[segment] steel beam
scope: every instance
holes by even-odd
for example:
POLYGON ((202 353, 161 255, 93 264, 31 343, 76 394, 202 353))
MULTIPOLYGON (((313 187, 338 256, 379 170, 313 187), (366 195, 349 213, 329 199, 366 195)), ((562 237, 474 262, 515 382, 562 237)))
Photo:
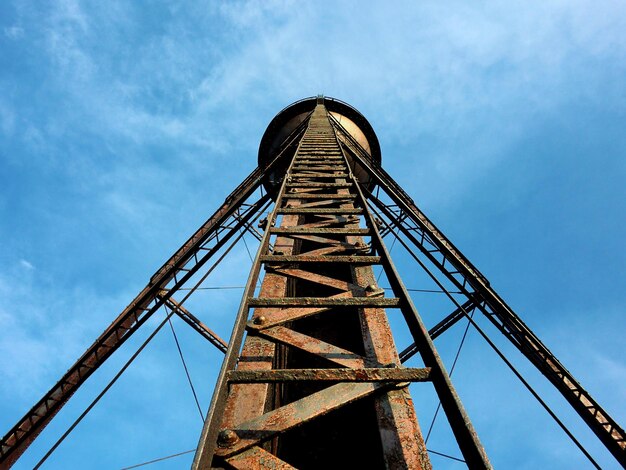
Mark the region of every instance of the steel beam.
MULTIPOLYGON (((172 310, 184 321, 222 352, 226 352, 227 348, 227 343, 184 307, 176 301, 171 296, 165 300, 165 305, 172 310)), ((167 292, 162 290, 157 296, 160 298, 164 297, 167 292)))
MULTIPOLYGON (((461 306, 461 308, 457 308, 451 313, 429 330, 429 335, 433 341, 455 324, 476 308, 476 304, 470 299, 461 306)), ((403 363, 419 352, 419 348, 416 343, 413 343, 398 354, 402 363, 403 363)))
POLYGON ((276 369, 249 371, 236 370, 228 373, 227 377, 228 383, 257 383, 307 381, 318 382, 394 382, 398 383, 409 382, 421 382, 430 380, 431 368, 344 368, 336 369, 325 368, 321 369, 276 369))

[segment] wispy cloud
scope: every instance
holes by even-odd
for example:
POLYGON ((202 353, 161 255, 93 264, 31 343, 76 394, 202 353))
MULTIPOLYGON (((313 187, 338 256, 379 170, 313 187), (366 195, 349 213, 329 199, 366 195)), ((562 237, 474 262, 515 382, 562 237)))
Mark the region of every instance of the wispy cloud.
POLYGON ((24 35, 24 30, 22 27, 16 26, 10 26, 12 27, 7 27, 3 28, 3 31, 6 37, 12 40, 17 40, 23 37, 24 35))
POLYGON ((19 261, 21 266, 28 270, 30 270, 35 269, 33 265, 28 261, 23 259, 22 259, 19 261))

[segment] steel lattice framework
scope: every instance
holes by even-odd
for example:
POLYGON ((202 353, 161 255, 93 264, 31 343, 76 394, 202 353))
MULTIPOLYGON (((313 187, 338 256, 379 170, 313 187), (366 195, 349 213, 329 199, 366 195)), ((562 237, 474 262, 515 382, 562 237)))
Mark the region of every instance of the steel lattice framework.
MULTIPOLYGON (((0 449, 0 469, 9 469, 87 378, 161 307, 178 316, 226 354, 196 452, 193 468, 314 468, 350 466, 374 468, 431 468, 407 385, 415 381, 434 388, 468 467, 490 469, 490 463, 432 341, 464 317, 477 327, 470 315, 480 311, 559 391, 622 466, 626 467, 626 443, 623 430, 600 406, 491 287, 487 280, 417 207, 412 200, 381 167, 379 146, 369 124, 355 109, 337 100, 320 97, 300 101, 283 110, 271 123, 261 144, 259 166, 238 186, 214 215, 151 277, 150 282, 49 392, 3 437, 0 449), (246 231, 261 241, 228 344, 220 338, 182 305, 246 231), (441 274, 465 300, 449 295, 456 308, 429 332, 426 328, 393 263, 383 239, 393 234, 425 272, 441 274), (396 351, 386 310, 400 310, 414 343, 400 353, 396 351), (371 267, 381 265, 394 295, 389 298, 377 283, 371 267), (401 364, 418 353, 425 367, 408 369, 401 364), (274 201, 273 209, 257 231, 253 225, 274 201), (189 293, 178 300, 184 286, 195 282, 189 293), (254 197, 261 186, 268 190, 254 197)), ((433 279, 448 293, 434 274, 433 279)))

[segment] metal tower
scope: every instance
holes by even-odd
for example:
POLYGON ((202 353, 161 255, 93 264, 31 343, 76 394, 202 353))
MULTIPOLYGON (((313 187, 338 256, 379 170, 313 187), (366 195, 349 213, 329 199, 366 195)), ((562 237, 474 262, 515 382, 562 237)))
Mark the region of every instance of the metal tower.
POLYGON ((293 103, 274 117, 261 141, 258 167, 225 201, 223 205, 161 268, 142 291, 48 393, 3 437, 0 450, 0 469, 9 468, 87 378, 157 310, 164 307, 169 314, 147 341, 175 314, 226 354, 194 458, 193 469, 225 468, 431 468, 408 388, 410 382, 434 388, 468 468, 492 468, 432 341, 464 317, 478 330, 508 365, 513 368, 471 317, 479 311, 556 387, 622 466, 626 466, 626 443, 623 429, 608 415, 489 285, 485 278, 434 225, 381 167, 380 148, 375 134, 365 117, 342 101, 319 96, 293 103), (228 344, 182 306, 225 255, 241 236, 241 229, 251 232, 261 240, 228 344), (393 235, 455 304, 454 310, 432 329, 427 330, 392 261, 383 239, 393 235), (415 343, 398 354, 386 314, 399 310, 415 343), (391 292, 378 286, 372 267, 381 265, 391 292), (401 364, 416 353, 421 356, 423 368, 406 368, 401 364), (253 224, 270 205, 272 209, 255 230, 253 224), (450 294, 448 286, 463 294, 463 303, 450 294), (260 187, 266 189, 258 199, 253 196, 260 187))

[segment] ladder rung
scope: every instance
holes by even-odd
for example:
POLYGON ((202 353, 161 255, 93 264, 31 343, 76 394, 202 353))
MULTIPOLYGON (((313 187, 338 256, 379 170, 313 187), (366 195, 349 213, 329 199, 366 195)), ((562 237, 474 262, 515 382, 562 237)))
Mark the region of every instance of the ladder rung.
POLYGON ((350 187, 354 184, 350 182, 344 183, 332 183, 310 182, 303 182, 301 183, 289 183, 285 185, 288 187, 300 187, 323 188, 334 188, 341 187, 345 188, 350 187))
POLYGON ((364 209, 358 208, 307 208, 289 207, 287 208, 279 208, 278 211, 279 214, 330 214, 334 215, 351 214, 362 214, 364 209))
POLYGON ((266 263, 338 263, 361 264, 371 265, 372 264, 380 264, 381 260, 380 256, 352 255, 337 256, 327 255, 308 255, 264 255, 260 257, 260 261, 266 263))
POLYGON ((294 173, 290 175, 293 178, 314 178, 316 179, 321 178, 346 178, 350 175, 346 173, 328 174, 310 174, 298 173, 294 173))
POLYGON ((283 194, 284 198, 309 199, 352 199, 356 198, 356 194, 317 194, 295 193, 283 194))
POLYGON ((304 381, 358 382, 422 382, 430 379, 430 368, 364 368, 354 369, 350 368, 322 369, 280 369, 258 370, 237 370, 229 371, 227 377, 228 383, 258 383, 304 381))
POLYGON ((297 164, 304 164, 304 162, 311 162, 316 164, 320 162, 331 162, 334 164, 335 162, 344 161, 342 157, 337 155, 324 155, 310 154, 304 155, 299 153, 295 160, 297 164))
POLYGON ((299 153, 294 162, 294 166, 302 165, 304 161, 314 161, 311 163, 316 165, 323 164, 326 160, 327 164, 330 164, 334 165, 339 164, 346 165, 345 161, 338 155, 334 154, 305 154, 299 153))
POLYGON ((363 307, 368 307, 395 308, 400 307, 400 299, 396 298, 366 297, 329 297, 325 298, 313 297, 280 297, 276 298, 250 298, 247 305, 252 308, 265 307, 363 307))
POLYGON ((321 153, 305 153, 299 152, 295 159, 294 165, 300 165, 304 161, 312 161, 314 165, 326 162, 329 164, 341 164, 345 165, 345 161, 340 155, 335 153, 331 154, 321 153))
POLYGON ((344 171, 346 167, 345 165, 332 165, 320 164, 318 165, 308 165, 310 166, 297 165, 293 167, 293 170, 300 171, 344 171))
POLYGON ((270 233, 277 234, 331 234, 354 235, 369 235, 370 231, 366 228, 337 228, 315 227, 311 228, 295 227, 270 227, 270 233))

